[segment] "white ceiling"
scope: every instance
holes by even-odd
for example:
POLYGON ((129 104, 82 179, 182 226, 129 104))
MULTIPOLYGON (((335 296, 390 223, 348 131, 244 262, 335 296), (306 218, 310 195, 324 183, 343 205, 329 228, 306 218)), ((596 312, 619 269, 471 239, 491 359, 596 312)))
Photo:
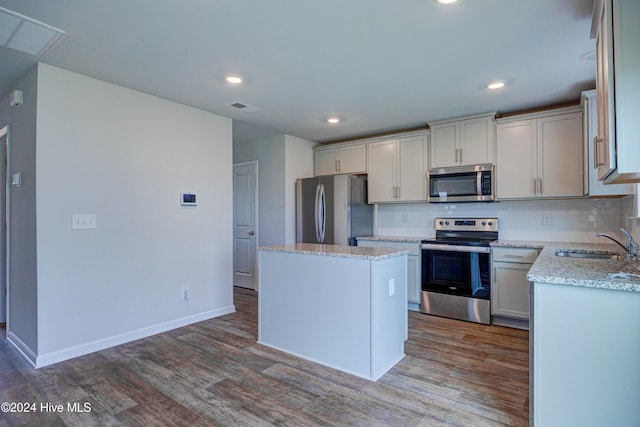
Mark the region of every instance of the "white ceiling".
MULTIPOLYGON (((595 62, 579 58, 595 48, 589 36, 593 0, 461 0, 453 6, 439 6, 432 0, 117 0, 0 0, 0 6, 67 31, 66 35, 39 61, 236 119, 234 130, 241 139, 243 130, 264 129, 321 142, 415 127, 429 121, 496 110, 505 113, 579 99, 580 91, 594 87, 595 62), (256 114, 236 111, 226 105, 236 100, 261 108, 256 114), (483 85, 494 78, 507 81, 506 89, 490 93, 483 85), (240 74, 246 79, 240 87, 232 87, 223 80, 226 73, 240 74), (322 120, 334 114, 345 119, 340 125, 329 125, 322 120)), ((35 61, 0 48, 0 93, 6 94, 35 61)))

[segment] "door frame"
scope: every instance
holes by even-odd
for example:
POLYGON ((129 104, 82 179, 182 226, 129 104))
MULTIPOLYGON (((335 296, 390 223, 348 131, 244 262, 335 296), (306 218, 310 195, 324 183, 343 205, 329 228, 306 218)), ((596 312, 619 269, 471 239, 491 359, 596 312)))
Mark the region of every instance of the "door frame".
POLYGON ((10 225, 10 194, 11 186, 9 178, 10 174, 10 127, 8 124, 0 128, 0 140, 2 140, 1 155, 0 155, 4 172, 1 177, 5 192, 4 207, 2 214, 4 221, 0 221, 0 226, 4 227, 4 233, 0 232, 0 236, 4 236, 0 241, 0 245, 3 245, 3 251, 0 261, 4 266, 4 273, 3 282, 0 287, 0 293, 4 292, 4 294, 0 299, 0 303, 4 305, 4 321, 0 318, 0 323, 6 323, 6 333, 10 331, 10 270, 10 225))
MULTIPOLYGON (((253 259, 254 259, 255 264, 254 273, 255 271, 254 282, 254 290, 258 291, 259 264, 258 259, 259 237, 260 239, 259 226, 259 204, 258 206, 259 198, 259 164, 258 160, 253 160, 247 161, 233 163, 233 169, 235 174, 235 167, 254 166, 256 180, 254 188, 254 208, 256 248, 253 259)), ((233 193, 234 203, 235 207, 235 187, 233 193)), ((235 267, 235 258, 233 264, 235 267)), ((235 212, 234 214, 234 222, 235 220, 235 212)), ((235 257, 235 250, 234 255, 235 257)))

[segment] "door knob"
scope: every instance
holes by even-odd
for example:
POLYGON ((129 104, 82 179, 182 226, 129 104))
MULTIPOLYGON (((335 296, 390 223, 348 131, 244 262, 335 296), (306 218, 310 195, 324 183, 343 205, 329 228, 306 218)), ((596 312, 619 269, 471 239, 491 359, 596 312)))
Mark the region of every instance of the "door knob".
POLYGON ((254 231, 250 231, 249 230, 248 235, 255 235, 255 232, 254 231))

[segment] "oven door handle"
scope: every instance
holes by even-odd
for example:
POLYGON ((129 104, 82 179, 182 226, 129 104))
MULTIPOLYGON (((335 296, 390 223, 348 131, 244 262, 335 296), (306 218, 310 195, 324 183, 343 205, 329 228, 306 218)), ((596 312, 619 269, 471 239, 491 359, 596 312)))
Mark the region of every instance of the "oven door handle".
POLYGON ((479 253, 490 253, 491 249, 490 247, 482 246, 463 246, 440 244, 422 244, 421 247, 424 250, 432 250, 443 251, 456 252, 479 253))

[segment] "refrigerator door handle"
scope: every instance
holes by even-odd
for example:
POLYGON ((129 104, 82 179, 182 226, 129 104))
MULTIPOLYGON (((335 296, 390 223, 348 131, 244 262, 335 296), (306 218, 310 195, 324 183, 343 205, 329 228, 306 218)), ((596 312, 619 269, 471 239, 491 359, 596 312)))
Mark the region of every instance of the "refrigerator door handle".
POLYGON ((319 183, 316 187, 315 201, 314 208, 314 222, 316 238, 317 243, 320 243, 319 222, 319 213, 320 195, 321 187, 319 183))
POLYGON ((319 243, 324 243, 326 226, 326 198, 324 185, 320 184, 321 189, 320 194, 321 217, 320 228, 320 238, 319 243))

